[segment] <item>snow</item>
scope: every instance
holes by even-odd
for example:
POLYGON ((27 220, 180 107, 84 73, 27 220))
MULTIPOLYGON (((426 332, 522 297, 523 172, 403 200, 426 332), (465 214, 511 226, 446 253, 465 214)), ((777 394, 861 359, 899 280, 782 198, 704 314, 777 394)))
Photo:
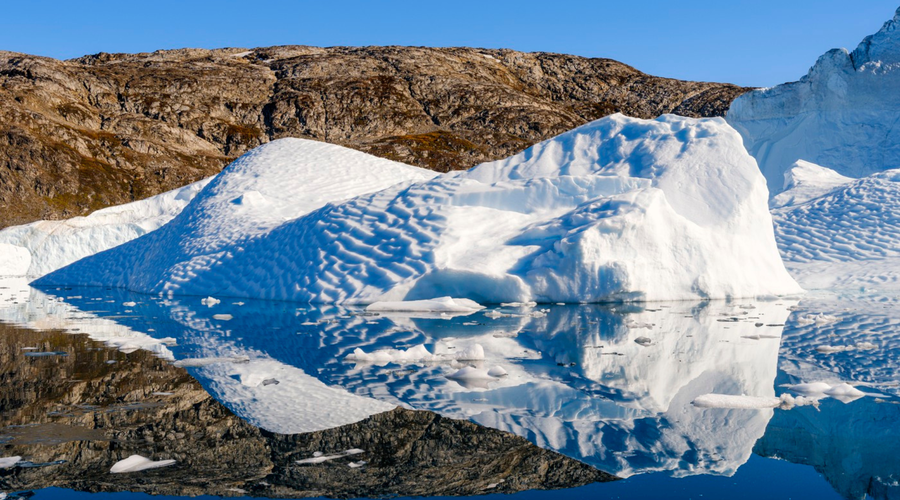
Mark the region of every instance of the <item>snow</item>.
POLYGON ((773 198, 770 204, 773 208, 798 205, 829 193, 852 182, 853 178, 842 176, 833 170, 802 160, 797 160, 784 174, 784 190, 773 198))
POLYGON ((124 473, 135 472, 152 469, 170 466, 176 463, 176 460, 169 459, 167 460, 153 461, 145 457, 138 455, 132 455, 127 458, 117 462, 110 468, 110 473, 124 473))
POLYGON ((139 201, 98 210, 87 216, 55 221, 40 221, 24 225, 10 227, 0 230, 0 275, 26 276, 36 278, 65 266, 82 258, 114 247, 157 229, 167 223, 185 207, 213 178, 208 178, 195 183, 139 201))
POLYGON ((20 456, 13 456, 9 457, 4 457, 0 458, 0 469, 7 469, 15 466, 19 462, 21 461, 22 457, 20 456))
POLYGON ((473 313, 485 308, 472 300, 447 297, 441 297, 428 300, 401 301, 393 302, 377 302, 370 304, 366 307, 366 311, 371 312, 436 312, 459 313, 473 313))
POLYGON ((844 49, 834 49, 821 56, 805 76, 796 82, 786 83, 772 88, 752 91, 737 98, 731 105, 726 119, 742 136, 748 151, 756 159, 773 195, 781 192, 783 175, 799 159, 832 169, 839 175, 859 178, 888 169, 900 167, 900 128, 894 126, 900 107, 900 55, 900 9, 894 18, 886 23, 879 32, 863 40, 852 53, 844 49))
MULTIPOLYGON (((304 465, 313 464, 318 464, 337 459, 360 454, 365 453, 365 451, 361 449, 349 449, 341 453, 330 455, 325 455, 320 452, 315 452, 313 457, 308 458, 295 461, 298 464, 304 465)), ((349 464, 352 468, 359 467, 365 464, 367 462, 362 461, 360 462, 352 462, 349 464)))
POLYGON ((115 286, 141 292, 248 297, 326 303, 370 303, 424 300, 448 296, 490 303, 636 301, 749 297, 793 294, 802 291, 785 270, 776 249, 764 180, 742 146, 741 137, 721 119, 694 119, 667 115, 651 121, 612 115, 553 138, 510 158, 434 178, 433 174, 336 146, 300 140, 275 141, 249 152, 224 170, 170 224, 137 240, 81 261, 38 280, 41 285, 68 284, 115 286))

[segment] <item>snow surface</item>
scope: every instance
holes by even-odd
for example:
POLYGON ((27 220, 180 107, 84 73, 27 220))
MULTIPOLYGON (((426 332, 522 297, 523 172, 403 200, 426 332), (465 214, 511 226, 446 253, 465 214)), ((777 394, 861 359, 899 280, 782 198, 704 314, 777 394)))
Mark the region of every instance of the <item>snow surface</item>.
POLYGON ((110 473, 125 473, 134 472, 170 466, 175 464, 176 460, 171 459, 156 461, 151 460, 145 457, 138 455, 132 455, 127 458, 117 462, 110 468, 110 473))
POLYGON ((801 289, 786 272, 776 249, 764 180, 736 134, 722 119, 694 119, 667 115, 651 121, 611 115, 539 144, 511 158, 425 181, 435 174, 382 160, 337 146, 298 140, 277 141, 257 148, 230 165, 168 225, 137 240, 83 260, 38 280, 39 285, 110 285, 142 292, 265 298, 327 303, 372 303, 454 296, 482 302, 587 302, 749 297, 798 293, 801 289))
POLYGON ((157 229, 167 223, 183 209, 213 178, 208 178, 177 189, 139 201, 98 210, 87 216, 63 220, 43 221, 0 229, 0 276, 6 275, 25 276, 36 278, 65 266, 82 258, 119 245, 157 229))
POLYGON ((774 208, 797 205, 829 193, 852 182, 853 178, 842 176, 833 170, 802 160, 797 160, 784 174, 784 190, 772 199, 770 205, 774 208))
POLYGON ((746 93, 732 103, 726 117, 729 124, 739 131, 750 154, 755 157, 773 195, 781 192, 783 175, 797 160, 805 160, 834 170, 841 175, 858 178, 891 168, 900 168, 900 128, 896 124, 900 106, 900 48, 900 9, 894 18, 886 23, 879 32, 864 39, 852 53, 844 49, 834 49, 821 56, 806 76, 797 81, 746 93))

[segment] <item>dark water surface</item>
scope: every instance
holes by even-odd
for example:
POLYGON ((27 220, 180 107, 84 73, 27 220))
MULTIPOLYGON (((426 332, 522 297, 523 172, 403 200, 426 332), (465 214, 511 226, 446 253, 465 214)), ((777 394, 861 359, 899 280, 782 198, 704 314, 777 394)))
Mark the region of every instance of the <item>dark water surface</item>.
POLYGON ((343 497, 512 495, 516 498, 872 498, 900 498, 899 316, 895 297, 837 293, 786 300, 597 306, 502 306, 465 316, 368 314, 362 309, 221 298, 219 304, 199 297, 153 297, 97 288, 34 290, 20 281, 0 279, 0 457, 21 456, 21 462, 0 472, 0 489, 9 493, 29 491, 37 498, 150 498, 145 494, 182 496, 343 497), (790 385, 819 382, 850 382, 867 395, 856 398, 819 396, 817 405, 756 409, 698 408, 691 401, 709 393, 775 398, 785 393, 801 396, 790 385), (133 454, 177 461, 169 467, 119 474, 108 472, 114 463, 133 454), (319 453, 336 458, 318 464, 299 463, 319 453), (608 482, 606 472, 625 479, 608 482), (389 356, 382 349, 402 349, 389 356))

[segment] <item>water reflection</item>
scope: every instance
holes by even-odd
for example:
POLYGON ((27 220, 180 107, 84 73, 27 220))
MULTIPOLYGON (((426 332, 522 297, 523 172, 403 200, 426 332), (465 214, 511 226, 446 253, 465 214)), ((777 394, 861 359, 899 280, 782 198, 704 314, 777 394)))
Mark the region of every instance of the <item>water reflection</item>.
MULTIPOLYGON (((639 306, 573 306, 505 307, 467 316, 447 317, 371 316, 356 308, 318 307, 279 302, 223 300, 211 307, 198 297, 162 298, 131 294, 118 290, 83 289, 9 292, 0 309, 0 319, 36 329, 46 324, 88 334, 123 349, 151 349, 163 358, 181 362, 209 393, 246 421, 272 432, 291 433, 316 431, 354 422, 397 405, 467 420, 522 436, 541 447, 554 450, 620 476, 663 470, 672 475, 731 474, 746 461, 754 450, 781 457, 775 431, 785 419, 808 414, 827 422, 842 418, 839 411, 863 406, 857 402, 847 405, 830 401, 820 412, 813 408, 782 410, 697 409, 690 402, 706 392, 774 397, 783 383, 818 380, 822 372, 842 373, 827 366, 835 360, 803 355, 822 341, 798 321, 795 301, 674 303, 639 306), (429 359, 412 356, 369 362, 348 359, 355 352, 369 354, 389 348, 422 352, 422 345, 429 359), (456 359, 477 345, 484 351, 483 359, 456 359), (456 377, 464 367, 472 367, 480 377, 456 377), (782 336, 791 350, 778 363, 782 336), (483 376, 497 367, 504 376, 483 376)), ((862 470, 847 472, 832 484, 859 484, 869 476, 862 470)), ((808 432, 821 442, 830 440, 823 423, 808 432)), ((796 452, 790 460, 817 465, 815 455, 796 452)), ((842 486, 837 489, 851 497, 859 488, 842 486)), ((885 417, 891 424, 898 420, 894 414, 885 417)))

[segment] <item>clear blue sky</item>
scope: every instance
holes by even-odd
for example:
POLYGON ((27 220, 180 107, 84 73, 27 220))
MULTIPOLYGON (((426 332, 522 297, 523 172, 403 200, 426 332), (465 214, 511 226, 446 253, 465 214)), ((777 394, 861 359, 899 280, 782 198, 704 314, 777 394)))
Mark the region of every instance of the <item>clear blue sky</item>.
POLYGON ((877 31, 893 14, 900 0, 666 0, 567 1, 559 0, 479 1, 463 0, 378 1, 332 0, 306 1, 133 1, 11 0, 4 3, 0 20, 0 49, 63 58, 102 52, 141 52, 180 47, 252 47, 289 44, 325 46, 364 45, 469 46, 555 52, 617 59, 650 74, 686 79, 730 82, 752 86, 768 86, 800 78, 822 52, 835 47, 853 48, 866 35, 877 31))

